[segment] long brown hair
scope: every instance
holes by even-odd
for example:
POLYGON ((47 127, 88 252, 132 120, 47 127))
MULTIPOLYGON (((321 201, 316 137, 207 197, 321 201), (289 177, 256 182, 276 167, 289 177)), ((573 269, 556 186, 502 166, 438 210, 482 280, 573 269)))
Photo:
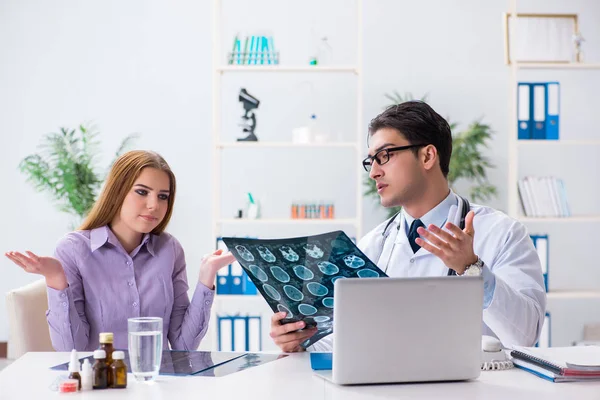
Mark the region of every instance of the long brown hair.
POLYGON ((157 169, 167 173, 170 182, 167 211, 164 218, 151 233, 158 235, 162 233, 168 224, 171 217, 175 198, 176 186, 175 176, 166 161, 156 152, 138 150, 125 153, 116 160, 111 169, 101 193, 79 230, 89 230, 110 224, 120 210, 126 196, 143 169, 148 167, 157 169))

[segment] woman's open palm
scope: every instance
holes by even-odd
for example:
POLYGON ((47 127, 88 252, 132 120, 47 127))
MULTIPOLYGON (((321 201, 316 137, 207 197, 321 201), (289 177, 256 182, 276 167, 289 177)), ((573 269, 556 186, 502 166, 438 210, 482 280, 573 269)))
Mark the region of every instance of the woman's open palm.
MULTIPOLYGON (((40 257, 30 251, 26 251, 26 255, 19 252, 7 252, 5 256, 22 268, 25 272, 41 275, 45 277, 48 284, 51 286, 66 286, 66 279, 63 268, 59 260, 51 257, 40 257), (50 280, 54 283, 51 285, 50 280)), ((63 287, 54 287, 57 289, 63 289, 63 287)))

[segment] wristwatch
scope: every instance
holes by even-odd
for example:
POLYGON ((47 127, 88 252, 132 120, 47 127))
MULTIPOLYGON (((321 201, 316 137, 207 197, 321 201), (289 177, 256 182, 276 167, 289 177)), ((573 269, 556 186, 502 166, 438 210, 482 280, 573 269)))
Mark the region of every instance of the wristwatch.
POLYGON ((465 270, 460 276, 480 276, 482 273, 483 266, 484 264, 482 260, 477 255, 477 261, 473 264, 467 266, 465 270))

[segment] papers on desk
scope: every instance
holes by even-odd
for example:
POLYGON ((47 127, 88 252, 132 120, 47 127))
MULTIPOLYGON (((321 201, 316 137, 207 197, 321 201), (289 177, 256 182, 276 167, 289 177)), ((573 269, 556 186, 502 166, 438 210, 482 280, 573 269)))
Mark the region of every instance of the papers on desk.
POLYGON ((600 380, 600 346, 584 346, 562 347, 540 348, 515 346, 511 352, 512 360, 515 365, 546 379, 556 382, 582 381, 593 380, 600 380))
MULTIPOLYGON (((162 354, 161 364, 159 374, 164 375, 185 376, 189 375, 212 376, 223 376, 285 357, 287 355, 279 354, 267 354, 195 351, 169 351, 165 350, 162 354)), ((127 350, 124 350, 125 356, 124 361, 127 368, 127 372, 132 372, 129 363, 129 355, 127 350)), ((68 370, 68 362, 50 368, 54 370, 68 370)), ((88 356, 91 364, 95 361, 92 356, 88 356)), ((83 363, 84 358, 79 360, 83 363)))
POLYGON ((254 239, 231 237, 224 237, 223 241, 252 280, 260 293, 274 312, 286 312, 287 316, 281 323, 304 321, 307 327, 316 327, 318 332, 301 344, 305 348, 333 332, 334 283, 337 279, 350 278, 365 278, 386 277, 387 275, 362 253, 349 237, 341 230, 318 235, 285 239, 254 239))

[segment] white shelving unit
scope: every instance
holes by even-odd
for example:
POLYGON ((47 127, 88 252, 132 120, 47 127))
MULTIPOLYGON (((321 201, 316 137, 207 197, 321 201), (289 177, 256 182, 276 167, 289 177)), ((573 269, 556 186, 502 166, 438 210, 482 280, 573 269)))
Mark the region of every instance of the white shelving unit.
POLYGON ((357 226, 359 223, 357 219, 342 219, 338 218, 334 219, 287 219, 283 218, 279 219, 273 218, 263 218, 254 220, 244 219, 230 219, 218 219, 219 224, 253 225, 287 224, 312 225, 353 225, 357 226))
POLYGON ((572 69, 576 70, 591 69, 600 69, 600 63, 522 63, 516 62, 518 63, 513 63, 517 69, 555 69, 559 70, 564 69, 570 70, 572 69))
POLYGON ((284 72, 299 73, 351 73, 356 75, 360 75, 360 69, 350 66, 292 66, 270 65, 229 65, 225 66, 220 66, 215 69, 220 73, 239 72, 276 72, 280 73, 284 72))
POLYGON ((557 299, 600 299, 600 291, 556 291, 554 292, 549 292, 547 296, 548 300, 557 299))
MULTIPOLYGON (((576 215, 569 217, 526 217, 521 211, 518 189, 519 171, 519 150, 526 150, 538 147, 548 149, 566 146, 572 148, 594 146, 600 146, 600 139, 564 140, 518 140, 517 99, 518 71, 529 70, 554 70, 576 74, 580 71, 589 70, 600 70, 600 63, 526 63, 513 61, 510 65, 509 92, 509 122, 508 145, 508 214, 526 224, 581 224, 592 223, 596 224, 600 222, 600 215, 576 215)), ((566 290, 562 291, 551 291, 546 294, 549 301, 577 300, 581 301, 600 300, 600 290, 566 290)), ((509 12, 514 21, 517 9, 517 0, 511 0, 509 12)), ((558 268, 550 259, 552 266, 550 272, 550 280, 552 280, 552 270, 558 268)), ((557 245, 551 241, 550 245, 557 245)), ((556 323, 552 329, 556 330, 556 323)))
POLYGON ((596 222, 600 222, 600 215, 591 215, 583 216, 579 216, 567 217, 530 217, 516 216, 520 221, 532 223, 533 222, 539 222, 546 223, 544 222, 553 223, 575 223, 596 222))
MULTIPOLYGON (((354 227, 355 237, 360 237, 362 229, 362 195, 363 177, 361 145, 364 141, 362 106, 363 89, 362 81, 362 0, 356 0, 356 65, 225 65, 226 56, 222 48, 221 32, 222 28, 222 0, 213 0, 213 31, 212 42, 213 46, 212 99, 213 110, 212 119, 212 157, 213 161, 212 182, 212 235, 214 244, 225 226, 243 227, 248 234, 252 234, 252 228, 274 226, 273 238, 277 235, 276 230, 285 225, 302 226, 324 226, 343 229, 350 226, 354 227), (316 219, 267 218, 253 219, 245 219, 223 218, 221 207, 221 153, 230 149, 243 149, 249 152, 259 149, 270 149, 305 151, 308 158, 312 149, 348 149, 353 150, 355 161, 356 206, 355 215, 351 218, 316 219), (244 74, 248 79, 252 79, 252 74, 266 74, 341 74, 354 76, 356 83, 356 135, 354 141, 298 144, 287 142, 227 142, 222 140, 221 121, 221 96, 223 75, 244 74)), ((268 335, 272 312, 262 296, 234 295, 216 295, 213 306, 211 320, 207 334, 201 345, 201 349, 216 349, 218 344, 216 315, 220 313, 245 315, 249 313, 262 313, 262 334, 263 350, 276 350, 268 335)))
POLYGON ((274 148, 272 147, 281 148, 359 148, 358 144, 354 142, 349 142, 313 143, 302 143, 280 142, 228 142, 223 143, 219 143, 215 146, 219 148, 274 148))
POLYGON ((560 146, 600 146, 600 140, 590 139, 588 140, 550 140, 546 141, 538 140, 517 140, 519 147, 534 146, 549 146, 553 147, 560 146))

